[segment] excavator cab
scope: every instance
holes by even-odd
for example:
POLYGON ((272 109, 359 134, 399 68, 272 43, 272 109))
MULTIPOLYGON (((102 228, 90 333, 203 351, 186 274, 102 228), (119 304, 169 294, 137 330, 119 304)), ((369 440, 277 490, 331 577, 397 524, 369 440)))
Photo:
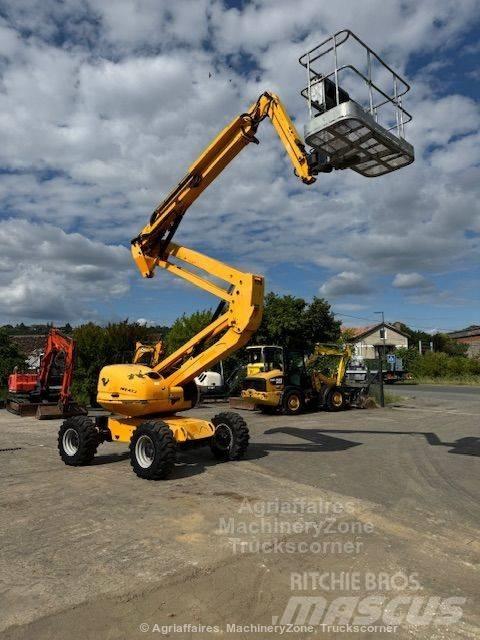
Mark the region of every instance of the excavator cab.
POLYGON ((376 53, 349 30, 343 30, 334 34, 301 56, 298 61, 307 71, 307 86, 300 93, 308 102, 309 121, 304 128, 305 143, 315 149, 311 155, 318 163, 318 158, 324 156, 324 166, 323 171, 349 168, 366 177, 375 177, 392 172, 413 162, 415 149, 405 139, 405 125, 413 119, 404 106, 403 98, 410 88, 409 84, 387 65, 376 53))

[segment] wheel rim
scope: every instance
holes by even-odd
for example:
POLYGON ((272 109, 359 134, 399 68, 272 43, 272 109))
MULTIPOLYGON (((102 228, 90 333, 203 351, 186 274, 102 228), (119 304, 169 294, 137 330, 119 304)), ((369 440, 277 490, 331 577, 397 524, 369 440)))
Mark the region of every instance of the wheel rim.
POLYGON ((223 451, 229 451, 232 445, 233 439, 233 434, 231 428, 225 422, 220 424, 216 425, 215 434, 215 444, 217 448, 223 451))
POLYGON ((335 407, 339 407, 343 404, 342 403, 343 398, 341 393, 337 391, 332 395, 332 403, 333 403, 335 407))
POLYGON ((64 451, 70 456, 74 456, 78 451, 80 442, 79 440, 79 436, 76 430, 72 428, 70 428, 65 431, 62 441, 64 451))
POLYGON ((141 435, 137 441, 135 447, 135 456, 138 463, 142 468, 146 469, 150 467, 154 461, 155 451, 154 443, 150 437, 146 435, 141 435))
POLYGON ((300 406, 300 399, 297 395, 293 395, 288 398, 288 408, 293 411, 299 410, 300 406))

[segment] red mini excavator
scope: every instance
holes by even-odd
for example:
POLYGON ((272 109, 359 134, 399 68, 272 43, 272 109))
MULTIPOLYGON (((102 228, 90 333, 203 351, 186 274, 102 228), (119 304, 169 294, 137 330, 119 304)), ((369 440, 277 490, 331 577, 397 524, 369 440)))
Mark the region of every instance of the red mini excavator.
POLYGON ((73 376, 75 359, 75 341, 70 337, 63 334, 55 328, 51 328, 49 333, 38 373, 20 373, 16 371, 9 376, 6 409, 12 413, 23 416, 28 415, 35 415, 39 419, 52 418, 86 414, 86 410, 73 402, 71 395, 71 388, 73 376))

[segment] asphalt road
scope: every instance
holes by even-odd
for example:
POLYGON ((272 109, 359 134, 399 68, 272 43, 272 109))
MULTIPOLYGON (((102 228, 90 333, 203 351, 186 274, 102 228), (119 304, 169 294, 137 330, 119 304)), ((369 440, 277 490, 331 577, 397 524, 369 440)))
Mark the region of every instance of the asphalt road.
POLYGON ((465 395, 477 397, 480 399, 480 385, 474 385, 470 386, 466 385, 426 385, 422 384, 416 385, 407 385, 395 384, 386 388, 389 389, 397 389, 403 393, 421 396, 428 394, 457 395, 465 395))
MULTIPOLYGON (((5 639, 145 638, 160 631, 169 638, 273 638, 280 634, 244 627, 234 632, 228 625, 271 624, 275 622, 314 624, 314 631, 302 629, 284 636, 295 638, 343 638, 352 636, 340 624, 351 623, 368 609, 374 630, 368 628, 352 635, 360 639, 389 637, 427 640, 480 638, 480 544, 477 537, 480 520, 480 398, 474 394, 450 393, 448 398, 432 395, 408 397, 399 408, 312 414, 296 417, 267 416, 243 411, 253 436, 246 461, 218 465, 204 449, 182 453, 172 478, 157 483, 138 480, 131 471, 125 446, 103 444, 92 467, 67 469, 59 460, 55 446, 59 421, 41 422, 0 412, 0 525, 2 561, 0 565, 0 638, 5 639), (305 610, 291 609, 297 597, 309 600, 305 610), (212 630, 193 631, 182 624, 212 625, 212 630), (387 622, 396 629, 386 634, 387 622)), ((198 416, 212 416, 226 407, 208 406, 194 410, 198 416)))

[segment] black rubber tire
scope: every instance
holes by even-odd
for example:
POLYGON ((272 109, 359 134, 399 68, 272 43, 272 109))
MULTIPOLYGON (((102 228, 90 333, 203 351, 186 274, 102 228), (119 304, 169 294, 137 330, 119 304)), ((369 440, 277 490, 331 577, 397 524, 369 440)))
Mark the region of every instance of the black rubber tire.
POLYGON ((340 388, 334 387, 328 393, 326 397, 325 406, 326 410, 330 412, 336 412, 344 410, 346 407, 346 400, 344 392, 340 388), (337 400, 340 396, 342 401, 337 400))
POLYGON ((304 411, 305 405, 304 397, 302 392, 298 389, 290 389, 292 390, 287 390, 283 398, 282 406, 283 408, 283 412, 287 415, 299 415, 304 411))
POLYGON ((165 479, 173 471, 175 463, 177 446, 173 433, 166 423, 162 421, 144 422, 137 427, 132 436, 129 447, 130 451, 130 460, 132 468, 136 475, 142 479, 153 480, 165 479), (137 457, 137 450, 136 446, 141 437, 146 437, 150 439, 152 449, 153 459, 149 467, 143 466, 137 457))
POLYGON ((243 418, 238 414, 233 412, 223 412, 213 417, 212 422, 216 429, 214 436, 210 440, 210 447, 215 458, 221 461, 230 461, 242 459, 248 447, 249 441, 249 430, 247 425, 243 418))
POLYGON ((90 464, 96 454, 100 439, 94 420, 86 416, 75 416, 67 419, 61 425, 58 436, 58 449, 61 458, 66 465, 73 466, 82 466, 90 464), (69 453, 65 448, 64 436, 68 430, 72 430, 76 433, 76 437, 78 446, 75 453, 69 453))

